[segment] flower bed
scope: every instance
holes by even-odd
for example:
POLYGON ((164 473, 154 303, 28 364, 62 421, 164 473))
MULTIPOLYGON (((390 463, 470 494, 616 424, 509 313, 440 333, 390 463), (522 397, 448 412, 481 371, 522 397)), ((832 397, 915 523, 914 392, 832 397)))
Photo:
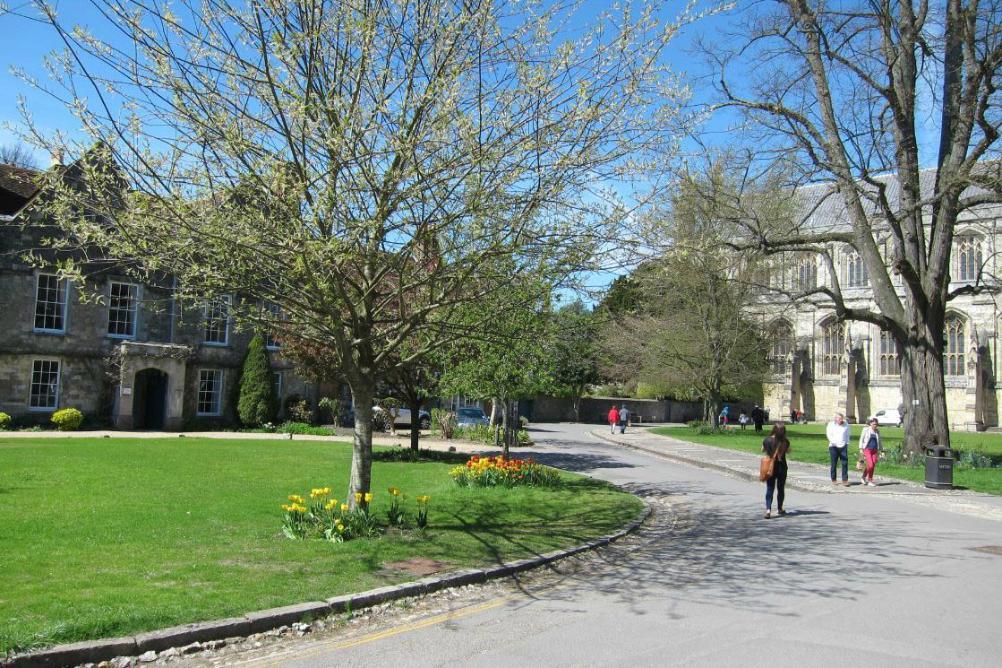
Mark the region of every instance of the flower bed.
POLYGON ((537 463, 531 459, 506 459, 502 456, 490 457, 472 456, 464 466, 458 466, 451 469, 450 474, 458 485, 465 486, 491 487, 498 486, 508 487, 523 486, 556 486, 559 481, 559 473, 554 469, 537 463))

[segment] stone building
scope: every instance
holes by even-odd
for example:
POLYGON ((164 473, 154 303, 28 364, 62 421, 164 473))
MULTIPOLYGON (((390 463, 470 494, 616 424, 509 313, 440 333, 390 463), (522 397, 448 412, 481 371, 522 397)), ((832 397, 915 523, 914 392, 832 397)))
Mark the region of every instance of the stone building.
MULTIPOLYGON (((830 305, 821 301, 792 303, 774 293, 763 298, 761 316, 763 329, 769 336, 771 376, 763 385, 764 405, 775 416, 789 416, 792 408, 803 412, 808 420, 826 420, 839 411, 851 421, 861 422, 882 409, 904 409, 900 378, 900 360, 896 344, 890 334, 866 322, 838 322, 830 305)), ((960 295, 950 302, 944 335, 946 396, 951 430, 981 430, 999 425, 999 392, 995 382, 1002 372, 999 357, 1000 312, 994 293, 960 295)), ((957 227, 952 259, 951 292, 966 285, 994 285, 997 273, 998 220, 1002 220, 1002 209, 994 204, 964 212, 957 227)), ((818 254, 784 254, 769 276, 769 282, 778 292, 797 293, 831 281, 828 270, 818 254)), ((805 212, 804 227, 814 231, 849 228, 841 198, 830 186, 820 185, 800 190, 798 201, 805 212)), ((851 247, 830 249, 847 307, 875 309, 865 264, 851 247)), ((881 253, 887 258, 891 241, 881 237, 881 220, 873 220, 881 253)), ((923 188, 931 188, 936 172, 929 170, 922 173, 923 188)), ((888 192, 892 202, 897 185, 888 177, 888 192)), ((900 278, 892 275, 893 282, 900 286, 900 278)))
MULTIPOLYGON (((47 424, 52 411, 66 407, 79 408, 93 425, 107 425, 125 429, 175 430, 230 425, 236 423, 236 401, 239 376, 251 332, 238 330, 229 312, 239 295, 226 295, 197 305, 174 299, 169 278, 157 285, 140 284, 126 276, 104 268, 87 271, 86 285, 76 285, 60 278, 51 267, 40 268, 24 260, 25 251, 42 248, 41 238, 54 230, 46 225, 45 198, 37 186, 38 172, 0 164, 0 409, 22 424, 47 424)), ((280 406, 293 394, 315 401, 315 389, 295 375, 290 364, 282 359, 278 342, 269 339, 269 349, 280 406)))

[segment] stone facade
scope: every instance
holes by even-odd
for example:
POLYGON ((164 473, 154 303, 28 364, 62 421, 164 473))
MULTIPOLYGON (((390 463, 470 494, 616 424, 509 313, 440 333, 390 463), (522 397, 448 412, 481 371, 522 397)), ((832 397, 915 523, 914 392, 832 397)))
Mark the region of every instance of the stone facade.
MULTIPOLYGON (((137 284, 126 276, 90 269, 85 286, 60 282, 51 270, 37 269, 21 259, 26 250, 40 247, 41 227, 23 226, 11 214, 0 215, 0 368, 0 411, 10 414, 18 424, 48 424, 52 411, 71 406, 84 412, 89 424, 129 429, 191 429, 235 424, 238 380, 251 333, 239 330, 229 317, 208 318, 204 304, 183 304, 174 299, 167 280, 160 286, 137 284)), ((281 402, 295 394, 316 403, 316 389, 300 379, 276 347, 270 354, 281 402)), ((45 216, 35 210, 20 215, 45 216)))
MULTIPOLYGON (((773 373, 763 387, 764 406, 775 416, 789 416, 793 409, 803 412, 808 420, 828 420, 836 412, 842 412, 850 421, 861 422, 882 409, 910 410, 903 402, 896 346, 891 338, 876 326, 865 322, 837 322, 832 308, 824 304, 792 303, 768 294, 755 308, 772 347, 769 358, 773 373)), ((944 360, 948 417, 952 430, 980 430, 999 426, 1000 391, 996 382, 1002 372, 999 356, 999 334, 1002 317, 993 294, 962 294, 951 301, 947 314, 944 360)), ((996 223, 1002 212, 987 208, 965 213, 956 231, 950 292, 968 285, 991 283, 998 274, 996 223)), ((791 255, 781 258, 769 281, 774 287, 791 292, 833 283, 824 264, 815 255, 791 255)), ((833 248, 833 261, 847 308, 876 310, 865 269, 850 247, 833 248)), ((838 215, 824 226, 839 226, 838 215)), ((880 243, 879 221, 875 224, 877 238, 880 243)))

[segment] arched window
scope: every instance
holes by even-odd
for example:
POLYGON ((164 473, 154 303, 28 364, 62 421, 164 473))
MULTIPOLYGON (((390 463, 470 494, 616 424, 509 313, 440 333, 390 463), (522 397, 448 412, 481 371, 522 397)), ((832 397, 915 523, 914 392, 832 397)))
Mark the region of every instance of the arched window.
POLYGON ((838 376, 841 371, 841 360, 844 353, 844 325, 836 320, 832 319, 821 327, 821 349, 820 362, 822 375, 831 376, 838 376))
POLYGON ((882 330, 880 334, 879 361, 879 374, 882 376, 900 376, 900 347, 890 331, 882 330))
POLYGON ((975 282, 980 274, 983 263, 982 245, 980 238, 976 236, 964 236, 958 238, 957 246, 958 250, 956 276, 959 281, 975 282))
POLYGON ((860 255, 853 250, 847 249, 845 254, 844 265, 844 283, 846 287, 865 287, 869 285, 869 277, 864 263, 860 255))
POLYGON ((774 325, 770 331, 771 344, 769 362, 772 373, 776 375, 785 375, 788 371, 789 367, 788 362, 788 356, 792 348, 792 330, 789 324, 785 322, 781 322, 774 325))
POLYGON ((965 361, 965 322, 959 317, 951 314, 946 321, 944 331, 944 373, 949 376, 962 376, 966 374, 965 361))
POLYGON ((799 258, 797 265, 797 286, 800 291, 805 291, 812 290, 817 287, 817 265, 816 258, 812 255, 806 255, 799 258))

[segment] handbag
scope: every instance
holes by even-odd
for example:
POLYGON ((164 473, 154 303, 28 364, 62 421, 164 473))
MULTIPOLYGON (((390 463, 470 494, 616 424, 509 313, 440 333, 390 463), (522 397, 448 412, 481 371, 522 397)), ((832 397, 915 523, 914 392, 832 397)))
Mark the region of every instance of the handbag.
POLYGON ((771 456, 765 456, 761 458, 759 477, 760 481, 767 481, 773 476, 775 467, 775 459, 771 456))

